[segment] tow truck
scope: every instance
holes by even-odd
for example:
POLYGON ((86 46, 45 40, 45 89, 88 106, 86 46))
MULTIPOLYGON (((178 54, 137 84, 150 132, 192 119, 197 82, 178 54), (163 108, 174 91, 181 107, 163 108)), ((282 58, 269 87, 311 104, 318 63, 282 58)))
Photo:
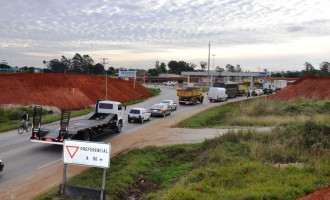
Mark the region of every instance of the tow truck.
POLYGON ((120 133, 123 126, 123 108, 121 102, 98 100, 95 107, 95 112, 92 112, 85 116, 81 119, 74 119, 70 121, 70 117, 71 111, 68 109, 63 109, 62 111, 60 125, 56 124, 50 125, 43 127, 41 126, 42 108, 41 106, 35 106, 34 110, 32 126, 32 135, 30 139, 31 142, 52 144, 63 145, 63 141, 66 139, 71 139, 88 141, 96 136, 113 132, 120 133))

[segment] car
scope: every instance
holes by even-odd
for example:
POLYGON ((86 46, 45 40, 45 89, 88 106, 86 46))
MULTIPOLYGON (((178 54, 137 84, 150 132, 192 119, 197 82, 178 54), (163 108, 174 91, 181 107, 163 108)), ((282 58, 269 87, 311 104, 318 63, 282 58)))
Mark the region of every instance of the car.
POLYGON ((0 172, 3 171, 4 165, 4 164, 0 158, 0 172))
POLYGON ((151 114, 151 116, 159 116, 166 117, 164 116, 169 115, 171 114, 171 110, 169 106, 165 104, 154 104, 149 110, 149 111, 151 114))
POLYGON ((177 104, 172 100, 163 100, 159 103, 162 104, 164 104, 169 106, 171 110, 176 110, 177 108, 177 104))
POLYGON ((174 82, 170 81, 166 81, 168 82, 163 82, 163 85, 170 86, 174 86, 175 85, 174 82))
POLYGON ((148 120, 149 122, 151 113, 147 112, 145 108, 131 108, 129 112, 128 113, 128 122, 131 123, 133 121, 142 123, 147 120, 148 120))

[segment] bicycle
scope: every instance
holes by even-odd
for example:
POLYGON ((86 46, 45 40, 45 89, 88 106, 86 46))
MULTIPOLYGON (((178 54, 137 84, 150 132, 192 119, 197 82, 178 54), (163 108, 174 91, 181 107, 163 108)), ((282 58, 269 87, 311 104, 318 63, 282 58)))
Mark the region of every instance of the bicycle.
POLYGON ((19 134, 23 134, 24 130, 26 130, 26 132, 30 132, 31 128, 31 126, 29 122, 27 126, 26 127, 26 122, 23 120, 22 122, 21 120, 21 124, 18 128, 18 132, 19 134))

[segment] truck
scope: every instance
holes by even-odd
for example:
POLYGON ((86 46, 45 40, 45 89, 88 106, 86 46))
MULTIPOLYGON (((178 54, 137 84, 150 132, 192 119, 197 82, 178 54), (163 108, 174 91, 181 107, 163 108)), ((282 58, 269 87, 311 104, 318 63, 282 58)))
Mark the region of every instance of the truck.
POLYGON ((280 90, 288 85, 288 81, 286 80, 274 80, 274 86, 276 90, 280 90))
POLYGON ((62 112, 60 124, 56 124, 50 125, 43 127, 41 126, 42 106, 35 106, 34 110, 32 126, 32 135, 30 139, 31 142, 52 144, 63 145, 63 141, 66 139, 71 139, 88 141, 95 137, 99 135, 113 132, 120 133, 123 126, 123 108, 121 102, 111 101, 98 100, 95 107, 95 111, 88 114, 84 116, 80 119, 74 119, 70 121, 70 117, 71 111, 68 109, 63 109, 62 112))
POLYGON ((182 89, 178 89, 177 91, 177 95, 179 98, 179 104, 189 104, 196 105, 199 101, 202 105, 204 97, 203 95, 203 91, 201 88, 197 87, 189 87, 182 89))
POLYGON ((239 84, 238 87, 238 95, 243 96, 245 96, 247 92, 247 86, 245 85, 239 84))

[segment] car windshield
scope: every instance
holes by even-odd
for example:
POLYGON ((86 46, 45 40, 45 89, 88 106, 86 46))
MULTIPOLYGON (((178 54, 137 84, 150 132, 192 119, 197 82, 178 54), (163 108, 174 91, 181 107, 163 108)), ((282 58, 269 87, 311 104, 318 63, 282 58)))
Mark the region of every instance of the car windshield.
POLYGON ((170 101, 166 100, 164 100, 160 103, 166 104, 170 104, 170 101))
POLYGON ((140 114, 140 110, 136 109, 131 109, 129 113, 134 114, 140 114))

